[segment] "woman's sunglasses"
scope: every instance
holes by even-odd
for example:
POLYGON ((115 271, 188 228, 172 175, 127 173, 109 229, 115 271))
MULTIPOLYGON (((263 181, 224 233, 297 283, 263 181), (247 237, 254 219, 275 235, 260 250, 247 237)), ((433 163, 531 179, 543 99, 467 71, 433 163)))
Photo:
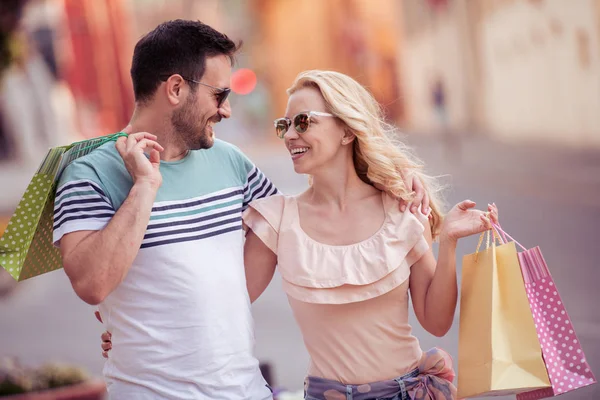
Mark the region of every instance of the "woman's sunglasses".
MULTIPOLYGON (((311 116, 335 117, 333 114, 315 111, 310 111, 308 112, 303 112, 298 114, 293 117, 293 125, 296 131, 301 134, 305 133, 311 125, 311 116)), ((279 138, 283 138, 286 133, 289 129, 292 124, 292 120, 284 117, 285 118, 279 118, 274 121, 274 125, 276 130, 276 133, 279 138)))

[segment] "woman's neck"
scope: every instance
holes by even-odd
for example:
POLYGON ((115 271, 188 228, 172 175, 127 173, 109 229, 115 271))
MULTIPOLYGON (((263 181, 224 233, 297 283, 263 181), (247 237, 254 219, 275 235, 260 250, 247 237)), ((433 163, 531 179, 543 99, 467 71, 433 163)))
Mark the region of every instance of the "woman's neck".
POLYGON ((379 192, 377 189, 361 180, 357 173, 351 160, 345 168, 338 166, 334 166, 331 168, 321 168, 318 174, 313 175, 313 181, 311 186, 305 194, 305 198, 312 203, 319 204, 328 204, 340 210, 344 210, 348 203, 370 196, 379 192))

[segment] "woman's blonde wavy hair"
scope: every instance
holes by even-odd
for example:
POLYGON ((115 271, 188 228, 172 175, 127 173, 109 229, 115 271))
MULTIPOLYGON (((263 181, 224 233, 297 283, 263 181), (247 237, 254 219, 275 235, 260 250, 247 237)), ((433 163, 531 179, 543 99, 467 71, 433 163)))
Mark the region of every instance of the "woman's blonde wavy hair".
POLYGON ((432 216, 430 220, 431 230, 434 239, 438 236, 443 218, 441 187, 436 179, 423 173, 423 164, 415 157, 407 146, 397 139, 396 129, 384 121, 383 112, 378 102, 363 86, 349 76, 333 71, 309 70, 299 74, 293 84, 287 91, 289 96, 301 88, 310 87, 318 89, 325 100, 328 110, 343 122, 348 130, 355 136, 353 147, 354 166, 359 177, 366 183, 383 188, 396 197, 409 201, 413 199, 414 194, 404 182, 414 175, 421 180, 429 196, 432 216))

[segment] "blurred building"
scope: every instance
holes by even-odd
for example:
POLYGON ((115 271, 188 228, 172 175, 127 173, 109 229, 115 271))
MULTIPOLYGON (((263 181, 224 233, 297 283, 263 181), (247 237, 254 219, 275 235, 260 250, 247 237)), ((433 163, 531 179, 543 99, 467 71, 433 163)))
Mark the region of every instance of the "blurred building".
POLYGON ((286 90, 299 72, 309 69, 331 69, 346 73, 365 85, 383 106, 389 119, 412 132, 484 133, 508 141, 528 140, 543 143, 600 148, 600 35, 600 0, 248 0, 28 0, 22 19, 9 47, 16 49, 13 64, 4 70, 0 86, 0 179, 0 184, 18 187, 0 198, 0 214, 12 211, 28 179, 48 147, 78 139, 114 132, 126 125, 134 107, 129 71, 133 46, 141 36, 165 20, 181 18, 202 20, 244 43, 234 70, 249 68, 257 76, 256 86, 248 93, 231 96, 235 118, 224 123, 222 130, 226 139, 255 141, 259 137, 272 137, 271 120, 284 112, 287 100, 286 90))
POLYGON ((79 132, 85 137, 92 137, 117 131, 126 125, 133 111, 133 96, 129 70, 133 45, 130 10, 126 7, 127 3, 120 0, 62 0, 64 8, 67 40, 65 40, 62 52, 69 55, 64 63, 63 69, 64 77, 71 88, 77 103, 79 122, 79 132))
POLYGON ((447 129, 465 132, 482 131, 506 140, 525 140, 549 143, 600 148, 600 70, 600 0, 428 0, 404 0, 400 3, 403 41, 399 45, 403 93, 406 99, 406 117, 403 122, 410 129, 428 131, 439 129, 444 123, 447 129), (445 97, 443 121, 435 105, 436 88, 441 83, 445 97))
POLYGON ((273 106, 271 116, 283 114, 287 103, 286 89, 290 87, 299 72, 310 69, 331 69, 350 75, 369 88, 384 107, 388 116, 394 120, 403 117, 404 105, 400 95, 401 89, 397 52, 401 36, 397 22, 396 0, 308 0, 302 1, 252 0, 251 5, 255 28, 254 44, 252 48, 253 64, 262 78, 267 80, 273 106))

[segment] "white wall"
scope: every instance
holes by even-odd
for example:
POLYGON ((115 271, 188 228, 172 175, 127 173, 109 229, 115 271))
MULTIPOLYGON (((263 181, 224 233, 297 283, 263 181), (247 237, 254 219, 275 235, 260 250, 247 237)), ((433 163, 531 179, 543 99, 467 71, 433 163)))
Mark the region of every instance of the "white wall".
POLYGON ((510 139, 545 139, 549 141, 575 145, 591 145, 600 146, 600 69, 597 21, 592 0, 565 1, 561 0, 546 0, 537 6, 527 2, 514 2, 511 6, 500 9, 484 21, 481 32, 482 36, 480 52, 485 85, 483 89, 484 117, 487 127, 497 135, 510 139), (577 36, 577 31, 585 32, 588 38, 589 66, 581 65, 577 36))
POLYGON ((471 30, 478 36, 473 40, 466 35, 465 24, 476 24, 477 20, 465 20, 465 8, 470 0, 453 1, 448 12, 438 14, 434 22, 429 24, 415 34, 406 36, 400 48, 403 96, 406 100, 408 127, 420 131, 436 130, 437 122, 430 101, 430 84, 434 76, 439 73, 446 83, 450 126, 459 131, 480 128, 499 138, 511 141, 520 140, 537 140, 581 147, 588 146, 600 147, 600 34, 598 18, 599 13, 593 0, 547 0, 535 2, 520 0, 502 3, 492 11, 482 15, 478 28, 471 30), (578 38, 581 32, 587 37, 587 46, 580 46, 578 38), (581 49, 587 50, 588 63, 582 62, 581 49), (479 80, 472 74, 475 69, 482 74, 479 80), (480 127, 474 127, 472 121, 479 121, 480 127))
POLYGON ((438 19, 430 30, 423 30, 416 35, 405 38, 401 52, 401 69, 403 96, 406 100, 407 122, 409 128, 415 128, 419 130, 435 130, 438 126, 431 102, 431 83, 439 75, 445 84, 449 123, 455 127, 464 128, 467 122, 465 103, 466 90, 465 90, 463 53, 458 20, 448 15, 438 19))

